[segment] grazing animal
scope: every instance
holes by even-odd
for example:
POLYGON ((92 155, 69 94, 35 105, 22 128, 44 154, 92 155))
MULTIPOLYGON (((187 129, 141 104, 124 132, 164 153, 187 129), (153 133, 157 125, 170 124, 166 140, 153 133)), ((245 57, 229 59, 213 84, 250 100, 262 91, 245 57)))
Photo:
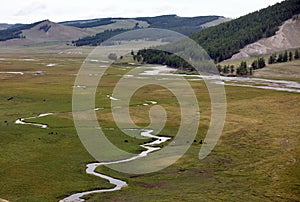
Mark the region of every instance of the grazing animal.
POLYGON ((14 99, 14 97, 11 97, 7 99, 9 101, 14 99))

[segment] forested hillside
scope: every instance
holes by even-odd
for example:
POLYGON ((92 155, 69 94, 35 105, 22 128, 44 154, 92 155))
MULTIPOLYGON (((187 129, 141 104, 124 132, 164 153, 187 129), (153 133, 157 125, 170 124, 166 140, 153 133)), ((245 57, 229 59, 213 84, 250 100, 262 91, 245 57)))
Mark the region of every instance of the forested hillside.
POLYGON ((145 21, 149 23, 150 24, 150 28, 154 28, 167 29, 178 32, 185 35, 189 35, 196 32, 201 30, 202 29, 201 25, 216 20, 220 18, 220 16, 209 16, 189 17, 181 17, 174 15, 162 15, 164 16, 151 17, 147 17, 137 18, 137 20, 145 21))
POLYGON ((71 42, 76 46, 82 46, 86 45, 95 46, 102 44, 101 43, 114 36, 122 33, 128 30, 122 29, 118 29, 114 30, 106 30, 103 32, 97 34, 93 36, 88 36, 71 42))
POLYGON ((242 48, 249 44, 257 41, 262 38, 273 36, 278 30, 280 25, 285 21, 291 18, 295 15, 300 13, 300 0, 287 0, 285 1, 253 13, 247 15, 231 21, 226 23, 221 24, 215 27, 208 28, 190 36, 203 47, 216 62, 219 62, 230 58, 234 54, 238 52, 242 48))

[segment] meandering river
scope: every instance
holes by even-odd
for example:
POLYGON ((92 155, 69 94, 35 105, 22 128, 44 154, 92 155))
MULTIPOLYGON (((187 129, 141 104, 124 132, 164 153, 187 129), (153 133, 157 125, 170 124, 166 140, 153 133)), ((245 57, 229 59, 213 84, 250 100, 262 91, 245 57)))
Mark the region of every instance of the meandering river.
MULTIPOLYGON (((115 185, 115 187, 110 189, 99 189, 90 191, 80 192, 76 193, 61 200, 58 202, 81 202, 85 200, 82 197, 90 194, 108 192, 117 191, 122 189, 122 188, 127 186, 126 182, 122 180, 114 178, 110 176, 99 173, 95 171, 97 167, 102 166, 127 162, 135 160, 139 158, 146 157, 149 153, 162 149, 159 147, 155 147, 155 145, 159 145, 171 139, 172 138, 152 135, 153 130, 150 129, 146 130, 141 130, 140 135, 148 138, 155 139, 154 141, 141 145, 140 146, 146 150, 133 157, 116 161, 106 162, 99 162, 87 164, 86 173, 98 177, 108 180, 112 185, 115 185)), ((28 122, 28 120, 46 116, 53 115, 53 113, 46 113, 33 117, 25 118, 21 118, 15 121, 15 124, 30 125, 46 129, 48 127, 46 124, 34 123, 28 122)), ((148 102, 154 102, 153 100, 148 102)))

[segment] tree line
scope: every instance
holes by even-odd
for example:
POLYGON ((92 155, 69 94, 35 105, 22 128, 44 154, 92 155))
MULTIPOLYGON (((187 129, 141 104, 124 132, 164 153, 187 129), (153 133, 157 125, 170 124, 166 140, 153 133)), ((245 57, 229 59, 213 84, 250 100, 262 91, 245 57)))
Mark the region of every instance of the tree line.
POLYGON ((97 34, 93 36, 88 36, 71 42, 76 46, 88 46, 86 45, 93 46, 97 46, 101 44, 103 42, 114 36, 118 35, 127 31, 129 30, 125 29, 114 29, 116 30, 109 29, 111 30, 106 30, 103 32, 97 34))
POLYGON ((259 57, 253 61, 251 65, 252 66, 248 66, 246 61, 242 61, 238 67, 237 68, 233 65, 224 65, 223 67, 219 64, 218 63, 217 68, 220 74, 228 76, 249 76, 253 75, 253 71, 259 69, 266 67, 266 63, 264 58, 263 57, 259 57))
MULTIPOLYGON (((223 75, 232 76, 248 76, 253 75, 253 71, 259 69, 266 67, 266 62, 264 58, 262 57, 258 57, 257 59, 252 62, 251 66, 247 65, 246 61, 242 61, 240 65, 237 68, 233 65, 225 65, 222 67, 219 63, 217 66, 218 71, 223 75)), ((285 51, 281 53, 275 53, 269 56, 268 60, 268 64, 271 64, 282 63, 300 59, 299 50, 295 50, 294 53, 291 51, 285 51)))
POLYGON ((150 26, 148 27, 153 28, 166 29, 178 32, 185 35, 189 35, 198 31, 202 30, 202 25, 204 24, 218 19, 221 16, 208 16, 188 17, 180 17, 176 15, 162 15, 164 16, 150 17, 140 17, 135 19, 137 20, 146 21, 150 26))
POLYGON ((113 18, 102 18, 104 19, 99 19, 91 21, 86 22, 82 22, 78 21, 79 22, 73 22, 75 23, 71 22, 72 23, 68 22, 63 23, 61 24, 66 24, 64 25, 80 28, 90 28, 99 26, 108 25, 113 23, 116 22, 111 19, 113 18))
POLYGON ((134 60, 138 62, 150 64, 160 64, 175 68, 182 70, 187 70, 191 71, 195 69, 190 64, 180 57, 174 54, 167 52, 159 50, 151 49, 143 49, 138 51, 136 54, 132 51, 131 54, 132 55, 134 60))
POLYGON ((271 55, 270 56, 268 60, 268 64, 282 63, 294 60, 298 60, 300 58, 299 55, 299 50, 297 50, 293 53, 292 51, 287 52, 289 51, 284 51, 283 53, 279 53, 278 56, 276 53, 271 55))

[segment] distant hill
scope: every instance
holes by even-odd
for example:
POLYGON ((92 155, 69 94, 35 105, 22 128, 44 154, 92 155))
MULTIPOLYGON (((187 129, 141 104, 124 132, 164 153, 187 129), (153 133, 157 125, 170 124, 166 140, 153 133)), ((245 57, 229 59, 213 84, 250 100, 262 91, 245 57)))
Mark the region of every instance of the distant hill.
POLYGON ((137 18, 135 19, 140 20, 148 22, 150 26, 148 27, 153 28, 167 29, 178 32, 185 35, 189 35, 202 29, 204 24, 219 20, 220 18, 223 19, 225 18, 218 16, 209 16, 189 17, 180 17, 176 15, 162 15, 164 16, 151 17, 137 18))
POLYGON ((114 23, 114 20, 111 18, 103 18, 101 19, 96 19, 86 20, 70 21, 61 22, 60 24, 65 25, 71 26, 79 28, 89 28, 101 26, 110 24, 114 23))
POLYGON ((88 45, 95 46, 100 44, 104 41, 118 34, 131 30, 135 29, 150 28, 156 28, 172 30, 180 33, 186 35, 188 35, 208 27, 217 25, 221 23, 230 20, 223 17, 217 16, 210 16, 188 17, 180 17, 176 15, 162 15, 164 16, 150 17, 141 17, 132 19, 120 18, 109 18, 96 20, 84 21, 79 21, 63 22, 63 24, 70 26, 74 26, 88 29, 89 30, 98 29, 102 26, 107 28, 109 28, 92 36, 90 36, 74 41, 74 45, 79 46, 88 45), (123 26, 130 23, 135 22, 130 26, 123 26), (121 21, 123 22, 118 26, 115 25, 121 21))
POLYGON ((5 30, 0 30, 0 41, 3 41, 0 45, 30 45, 39 43, 56 42, 64 42, 69 41, 90 35, 90 33, 86 31, 79 28, 61 25, 47 20, 42 21, 38 22, 32 24, 26 25, 13 26, 5 30))
POLYGON ((9 28, 13 25, 5 23, 4 23, 0 23, 0 30, 4 30, 9 28))
POLYGON ((18 25, 18 24, 11 26, 7 29, 0 30, 0 41, 4 41, 17 38, 25 38, 22 35, 22 31, 25 30, 29 29, 37 25, 38 24, 43 22, 42 20, 41 22, 37 22, 32 24, 24 25, 18 25))
MULTIPOLYGON (((220 23, 225 21, 229 19, 219 16, 209 16, 187 17, 180 17, 176 15, 162 15, 164 16, 148 17, 126 18, 107 18, 87 20, 71 21, 66 22, 62 22, 61 24, 81 28, 93 28, 105 25, 113 24, 119 21, 124 21, 122 22, 133 20, 136 22, 136 26, 143 28, 147 27, 154 28, 169 29, 187 35, 191 34, 198 31, 202 29, 204 24, 216 21, 216 23, 220 23)), ((125 29, 125 27, 116 27, 116 29, 125 29)), ((212 26, 217 24, 211 24, 212 26)), ((133 29, 135 25, 131 27, 133 29)), ((206 25, 209 26, 209 24, 206 25)))
POLYGON ((244 47, 261 39, 269 37, 274 36, 279 29, 279 27, 287 20, 300 13, 300 0, 286 0, 286 1, 279 3, 269 7, 249 14, 239 18, 226 23, 221 24, 217 26, 208 28, 192 35, 191 37, 201 45, 217 63, 218 62, 231 58, 233 55, 238 53, 244 47))
POLYGON ((46 20, 29 29, 23 31, 22 34, 27 39, 33 40, 39 42, 47 41, 45 42, 54 41, 68 41, 80 38, 81 37, 89 35, 89 33, 79 28, 66 26, 52 22, 48 20, 46 20))
POLYGON ((148 28, 148 27, 155 28, 167 29, 182 33, 187 35, 201 30, 210 26, 214 26, 225 21, 229 21, 226 18, 218 16, 181 17, 174 15, 163 15, 165 16, 130 18, 106 18, 83 20, 79 20, 56 23, 46 20, 30 24, 15 24, 17 25, 0 24, 0 45, 29 45, 38 43, 57 42, 62 42, 73 41, 73 44, 77 46, 88 45, 94 46, 99 44, 105 40, 120 33, 130 30, 148 28))
POLYGON ((149 27, 149 24, 145 21, 140 21, 135 19, 123 18, 102 18, 98 19, 84 20, 70 21, 58 23, 60 24, 68 26, 80 28, 90 32, 94 34, 92 35, 98 34, 107 30, 126 29, 132 29, 138 26, 138 27, 143 28, 149 27))

